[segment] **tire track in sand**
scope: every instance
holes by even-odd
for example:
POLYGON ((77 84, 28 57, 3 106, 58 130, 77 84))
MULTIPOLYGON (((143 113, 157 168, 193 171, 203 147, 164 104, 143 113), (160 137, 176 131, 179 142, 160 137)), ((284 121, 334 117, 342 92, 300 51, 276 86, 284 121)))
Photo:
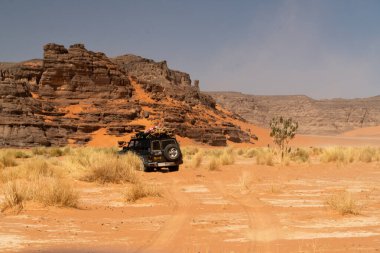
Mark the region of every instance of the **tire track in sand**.
POLYGON ((244 212, 248 219, 249 234, 247 234, 249 241, 247 252, 280 252, 279 248, 274 245, 274 241, 279 238, 279 232, 281 228, 275 216, 271 215, 265 207, 267 207, 259 199, 251 194, 247 196, 242 195, 238 197, 226 192, 225 185, 220 182, 215 182, 214 180, 213 184, 218 193, 224 196, 228 200, 237 204, 244 212))
POLYGON ((178 184, 173 184, 168 190, 168 194, 169 198, 174 204, 173 210, 171 214, 171 218, 168 219, 161 228, 152 235, 150 237, 142 246, 138 248, 135 252, 178 252, 176 246, 179 240, 183 242, 186 234, 183 230, 184 230, 190 219, 192 203, 191 199, 185 193, 181 191, 181 187, 178 186, 178 184))

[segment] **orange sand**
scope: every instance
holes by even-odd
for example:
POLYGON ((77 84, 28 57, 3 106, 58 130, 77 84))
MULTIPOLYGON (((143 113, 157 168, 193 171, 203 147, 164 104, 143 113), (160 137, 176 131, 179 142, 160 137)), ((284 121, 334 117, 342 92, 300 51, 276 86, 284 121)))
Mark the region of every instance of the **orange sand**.
POLYGON ((120 137, 113 136, 111 135, 107 135, 107 130, 106 128, 102 128, 98 130, 91 134, 91 138, 93 138, 88 142, 87 146, 106 147, 117 147, 117 142, 120 141, 125 140, 129 140, 132 134, 127 134, 120 137))
POLYGON ((380 138, 380 126, 376 126, 374 127, 369 127, 357 129, 343 133, 342 136, 351 137, 373 137, 380 138))
POLYGON ((136 81, 132 80, 131 79, 131 83, 135 91, 134 97, 140 100, 144 101, 148 103, 154 103, 154 101, 141 87, 136 81))

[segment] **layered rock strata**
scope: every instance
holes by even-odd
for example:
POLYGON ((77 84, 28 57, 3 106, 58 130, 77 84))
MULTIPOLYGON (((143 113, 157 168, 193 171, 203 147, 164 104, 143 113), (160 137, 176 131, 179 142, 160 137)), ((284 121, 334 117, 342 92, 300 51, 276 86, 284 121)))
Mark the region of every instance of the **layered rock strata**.
POLYGON ((276 116, 290 117, 299 122, 299 133, 321 135, 334 135, 358 128, 368 127, 380 125, 380 96, 356 99, 334 99, 316 100, 306 96, 261 96, 251 95, 235 92, 209 92, 208 94, 212 96, 219 103, 229 110, 238 114, 254 124, 264 127, 268 127, 271 119, 276 116))
POLYGON ((147 124, 140 124, 143 119, 151 125, 159 124, 174 129, 176 134, 204 143, 221 146, 226 145, 227 139, 236 142, 250 142, 250 135, 232 122, 240 119, 230 114, 217 110, 215 100, 199 91, 199 82, 192 86, 190 76, 186 73, 169 69, 166 62, 158 62, 131 55, 126 55, 112 59, 103 54, 87 50, 83 44, 75 44, 66 49, 63 45, 47 44, 44 48, 44 58, 18 63, 0 63, 0 146, 10 146, 23 147, 45 145, 85 144, 90 141, 95 131, 104 130, 106 135, 121 136, 138 131, 144 130, 147 124))

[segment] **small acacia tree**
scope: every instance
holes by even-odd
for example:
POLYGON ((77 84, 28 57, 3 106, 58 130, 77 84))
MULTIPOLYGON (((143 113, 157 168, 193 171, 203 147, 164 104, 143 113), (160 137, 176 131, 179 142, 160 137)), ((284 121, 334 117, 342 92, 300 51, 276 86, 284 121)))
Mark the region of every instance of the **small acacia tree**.
POLYGON ((296 132, 298 128, 298 122, 294 121, 290 118, 286 119, 281 116, 282 117, 275 117, 271 119, 270 125, 271 131, 270 135, 273 139, 274 143, 280 148, 281 154, 282 159, 284 155, 284 153, 288 153, 288 145, 289 141, 295 137, 296 132))

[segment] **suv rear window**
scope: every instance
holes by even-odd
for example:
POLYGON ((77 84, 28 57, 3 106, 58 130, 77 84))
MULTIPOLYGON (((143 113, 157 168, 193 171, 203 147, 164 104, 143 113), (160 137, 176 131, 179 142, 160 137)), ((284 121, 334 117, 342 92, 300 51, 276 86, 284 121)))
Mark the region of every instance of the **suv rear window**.
POLYGON ((129 143, 128 147, 130 147, 136 149, 148 149, 149 147, 149 141, 147 140, 142 139, 140 140, 134 140, 129 143))
POLYGON ((161 149, 160 146, 160 142, 158 141, 153 141, 152 144, 152 150, 160 150, 161 149))
POLYGON ((164 148, 170 144, 176 144, 176 142, 172 139, 168 139, 170 140, 163 140, 162 143, 162 149, 166 149, 164 148))

